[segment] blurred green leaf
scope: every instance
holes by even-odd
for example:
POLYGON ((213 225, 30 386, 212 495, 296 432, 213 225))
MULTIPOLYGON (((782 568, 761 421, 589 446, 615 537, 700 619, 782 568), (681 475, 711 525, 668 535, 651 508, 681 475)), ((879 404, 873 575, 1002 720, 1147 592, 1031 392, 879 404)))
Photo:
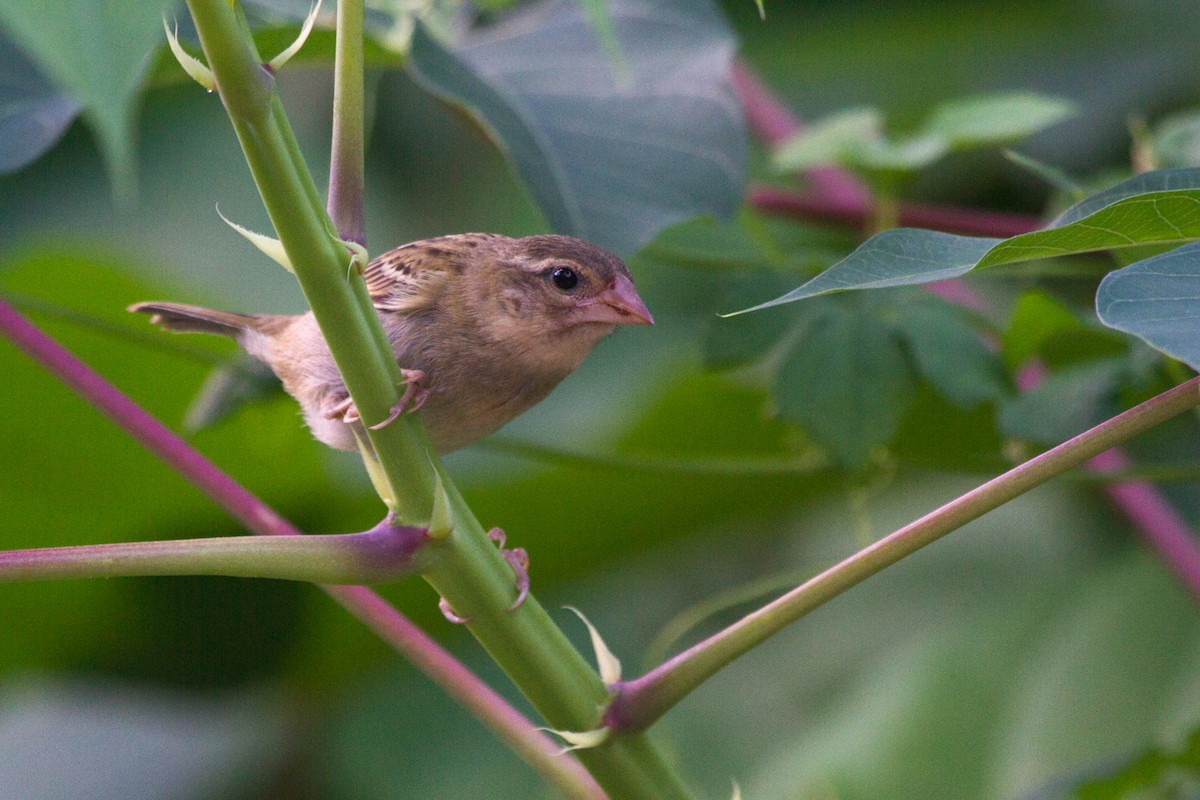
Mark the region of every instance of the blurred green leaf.
POLYGON ((1138 797, 1162 798, 1200 796, 1200 727, 1191 733, 1180 749, 1153 748, 1145 752, 1105 778, 1087 781, 1076 789, 1075 796, 1079 800, 1131 800, 1138 797))
POLYGON ((81 106, 84 114, 95 130, 108 162, 111 176, 119 196, 129 199, 135 185, 134 150, 137 95, 149 61, 147 54, 162 42, 162 13, 172 5, 168 0, 45 0, 41 2, 0 2, 0 24, 18 45, 25 50, 60 88, 71 95, 81 106))
POLYGON ((755 310, 835 291, 917 284, 957 277, 977 268, 1112 249, 1189 243, 1200 237, 1200 169, 1146 173, 1076 204, 1045 229, 1003 240, 962 236, 921 229, 890 229, 871 238, 843 260, 790 293, 748 310, 755 310))
POLYGON ((1042 290, 1032 289, 1021 294, 1015 305, 1008 325, 1001 338, 1001 353, 1006 367, 1010 370, 1015 370, 1038 352, 1047 339, 1061 332, 1082 328, 1082 323, 1066 306, 1042 290))
POLYGON ((1008 94, 981 95, 951 100, 935 108, 924 129, 928 133, 934 133, 945 137, 950 147, 955 149, 1009 143, 1022 139, 1075 115, 1079 109, 1071 101, 1030 92, 1016 92, 1008 94))
POLYGON ((79 106, 71 97, 57 89, 0 30, 0 174, 16 171, 36 159, 57 142, 78 112, 79 106))
POLYGON ((1127 371, 1126 360, 1109 358, 1070 367, 1046 376, 1037 386, 1003 405, 999 418, 999 426, 1004 435, 1041 444, 1057 444, 1099 423, 1116 410, 1113 403, 1118 388, 1127 371))
POLYGON ((806 171, 817 167, 839 162, 847 152, 860 148, 882 136, 883 119, 880 110, 873 108, 853 108, 836 112, 814 122, 780 146, 773 157, 776 168, 782 171, 806 171))
POLYGON ((743 119, 734 100, 729 75, 734 40, 717 11, 708 2, 611 0, 609 11, 629 67, 626 77, 616 73, 587 19, 571 0, 551 0, 519 9, 497 24, 471 34, 452 51, 419 27, 414 37, 410 66, 421 82, 437 95, 470 108, 496 137, 555 231, 592 240, 627 256, 668 225, 704 212, 728 219, 740 204, 746 147, 743 119))
MULTIPOLYGON (((723 368, 741 365, 759 358, 776 345, 788 330, 804 324, 819 313, 817 305, 799 307, 802 313, 787 313, 791 310, 780 309, 753 315, 742 315, 731 318, 712 317, 705 326, 703 344, 703 362, 707 368, 723 368)), ((727 307, 735 307, 776 291, 779 287, 787 285, 788 279, 777 273, 760 273, 741 277, 730 289, 726 297, 727 307)))
POLYGON ((829 448, 838 460, 849 467, 862 467, 872 450, 885 444, 894 436, 913 396, 914 387, 907 361, 898 334, 865 309, 843 310, 832 307, 809 327, 784 359, 774 386, 780 417, 802 426, 816 441, 829 448))
POLYGON ((29 677, 0 683, 0 796, 25 800, 54 800, 85 797, 91 800, 160 800, 165 797, 249 797, 266 790, 283 763, 291 733, 286 703, 262 693, 199 698, 111 680, 29 677))
POLYGON ((1151 132, 1149 144, 1151 155, 1155 167, 1161 169, 1193 167, 1200 166, 1200 112, 1189 111, 1173 115, 1159 122, 1151 132))
POLYGON ((1074 114, 1075 106, 1066 100, 1026 92, 976 96, 952 100, 936 107, 924 124, 906 136, 890 137, 885 134, 881 112, 873 108, 858 108, 836 113, 813 124, 780 146, 774 156, 775 169, 787 172, 809 170, 819 166, 834 165, 875 172, 908 173, 926 167, 953 150, 1010 143, 1027 137, 1074 114))
POLYGON ((1157 349, 1183 361, 1194 369, 1200 370, 1200 243, 1180 247, 1167 253, 1149 258, 1108 274, 1101 283, 1096 296, 1097 315, 1105 325, 1137 336, 1157 349))
POLYGON ((952 403, 964 408, 1005 397, 1009 391, 998 356, 984 344, 978 329, 969 322, 970 316, 965 310, 931 298, 906 303, 894 323, 912 354, 918 372, 952 403))
POLYGON ((1200 654, 1200 626, 1196 625, 1194 605, 1177 582, 1149 558, 1124 559, 1100 572, 1070 597, 1065 607, 1045 620, 1041 646, 1028 651, 1025 666, 1000 727, 995 761, 998 796, 1012 797, 1059 774, 1095 769, 1116 757, 1123 759, 1157 742, 1182 740, 1200 721, 1200 698, 1196 668, 1200 654))

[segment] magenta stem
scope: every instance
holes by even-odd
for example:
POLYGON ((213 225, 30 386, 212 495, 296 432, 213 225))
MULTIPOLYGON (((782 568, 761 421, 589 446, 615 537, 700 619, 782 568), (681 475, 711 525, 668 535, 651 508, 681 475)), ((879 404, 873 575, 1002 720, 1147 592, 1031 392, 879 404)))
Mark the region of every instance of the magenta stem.
MULTIPOLYGON (((794 113, 780 102, 743 61, 735 59, 731 74, 735 90, 749 125, 770 147, 778 146, 803 129, 803 123, 794 113)), ((807 175, 817 194, 833 203, 870 208, 873 202, 871 193, 864 183, 844 170, 833 166, 810 171, 807 175)))
MULTIPOLYGON (((605 800, 603 791, 577 761, 559 756, 560 747, 488 686, 371 589, 359 586, 322 586, 323 590, 366 624, 498 736, 568 797, 605 800)), ((248 530, 261 535, 303 535, 285 518, 230 477, 199 452, 0 298, 0 332, 88 401, 240 521, 248 530)))
MULTIPOLYGON (((966 235, 1006 238, 1039 229, 1043 224, 1036 216, 1007 212, 971 209, 911 202, 901 202, 898 211, 898 222, 903 226, 927 228, 966 235)), ((863 229, 869 224, 873 210, 872 203, 846 199, 815 192, 802 193, 766 186, 752 186, 748 193, 748 202, 756 208, 804 219, 840 224, 863 229)))

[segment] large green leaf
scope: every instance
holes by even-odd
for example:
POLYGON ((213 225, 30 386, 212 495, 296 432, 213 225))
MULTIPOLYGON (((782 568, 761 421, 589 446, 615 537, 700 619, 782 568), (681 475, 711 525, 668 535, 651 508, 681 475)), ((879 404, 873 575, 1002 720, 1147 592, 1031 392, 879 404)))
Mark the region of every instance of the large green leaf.
POLYGON ((36 159, 57 141, 78 112, 78 104, 69 96, 58 90, 38 71, 35 65, 0 32, 0 174, 15 171, 36 159))
POLYGON ((1156 348, 1183 361, 1195 369, 1200 369, 1200 243, 1185 246, 1136 263, 1107 275, 1101 283, 1096 296, 1097 315, 1106 325, 1138 336, 1156 348))
POLYGON ((728 218, 740 204, 746 145, 743 121, 728 78, 735 42, 717 11, 708 2, 612 0, 610 12, 623 57, 616 63, 576 2, 551 0, 518 10, 498 24, 469 35, 453 50, 419 27, 413 39, 411 67, 428 89, 473 111, 498 140, 554 229, 594 241, 627 256, 667 225, 704 212, 728 218))
POLYGON ((138 90, 149 63, 147 55, 162 38, 162 12, 171 5, 167 0, 42 0, 38 2, 0 2, 0 24, 60 87, 77 101, 97 133, 119 193, 127 194, 133 187, 134 122, 138 90))
POLYGON ((930 298, 908 303, 895 322, 911 353, 917 370, 951 403, 964 408, 1004 397, 1008 391, 999 357, 985 345, 977 328, 969 324, 968 313, 952 305, 930 298))
POLYGON ((831 308, 824 318, 812 324, 785 359, 774 387, 781 417, 801 425, 816 440, 830 449, 840 462, 852 467, 862 466, 874 448, 884 445, 894 436, 912 398, 915 386, 897 333, 866 310, 843 311, 831 308))
POLYGON ((978 268, 1105 250, 1136 247, 1180 245, 1200 239, 1200 168, 1145 173, 1076 204, 1045 229, 1003 240, 962 236, 920 229, 893 229, 874 236, 840 262, 793 291, 748 310, 755 310, 835 291, 917 284, 957 277, 978 268))

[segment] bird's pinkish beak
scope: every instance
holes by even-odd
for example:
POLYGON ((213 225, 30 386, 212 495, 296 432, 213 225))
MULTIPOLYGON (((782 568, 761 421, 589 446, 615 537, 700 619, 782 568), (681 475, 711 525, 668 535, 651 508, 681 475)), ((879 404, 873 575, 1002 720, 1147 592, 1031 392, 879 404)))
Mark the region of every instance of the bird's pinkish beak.
POLYGON ((598 322, 619 325, 654 325, 654 320, 629 278, 623 275, 618 275, 606 290, 595 297, 579 303, 580 320, 587 322, 598 322))

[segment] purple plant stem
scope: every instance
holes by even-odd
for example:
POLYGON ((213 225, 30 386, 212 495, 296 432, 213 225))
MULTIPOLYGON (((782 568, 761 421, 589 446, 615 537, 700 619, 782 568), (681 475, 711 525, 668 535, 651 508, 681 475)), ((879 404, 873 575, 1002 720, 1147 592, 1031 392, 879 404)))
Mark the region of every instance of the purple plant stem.
MULTIPOLYGON (((903 201, 899 206, 898 219, 900 225, 927 228, 966 235, 1007 238, 1039 229, 1042 222, 1035 216, 1009 212, 971 209, 903 201)), ((760 185, 748 189, 748 202, 757 209, 779 213, 802 219, 822 221, 863 228, 869 223, 872 211, 871 202, 850 201, 816 192, 801 193, 760 185)))
MULTIPOLYGON (((801 130, 803 125, 800 119, 777 99, 745 63, 735 59, 731 72, 732 81, 748 123, 769 146, 778 146, 801 130)), ((855 205, 861 208, 870 208, 873 202, 870 191, 862 182, 842 169, 830 167, 813 170, 806 175, 818 194, 832 203, 843 205, 855 205)))
MULTIPOLYGON (((1105 485, 1104 491, 1114 505, 1130 520, 1166 567, 1173 572, 1191 592, 1194 600, 1200 603, 1200 547, 1188 523, 1155 486, 1148 481, 1126 480, 1105 485)), ((1126 469, 1132 465, 1132 460, 1123 450, 1115 449, 1092 458, 1085 467, 1091 472, 1098 474, 1126 469)))
MULTIPOLYGON (((0 298, 0 332, 88 401, 242 523, 248 530, 261 535, 303 535, 285 518, 230 477, 199 452, 0 298)), ((576 760, 558 757, 559 746, 541 733, 529 720, 375 592, 363 586, 321 586, 323 590, 374 631, 517 752, 570 797, 580 797, 581 786, 593 800, 604 800, 605 794, 576 760), (562 770, 562 779, 557 779, 552 769, 562 770)))

